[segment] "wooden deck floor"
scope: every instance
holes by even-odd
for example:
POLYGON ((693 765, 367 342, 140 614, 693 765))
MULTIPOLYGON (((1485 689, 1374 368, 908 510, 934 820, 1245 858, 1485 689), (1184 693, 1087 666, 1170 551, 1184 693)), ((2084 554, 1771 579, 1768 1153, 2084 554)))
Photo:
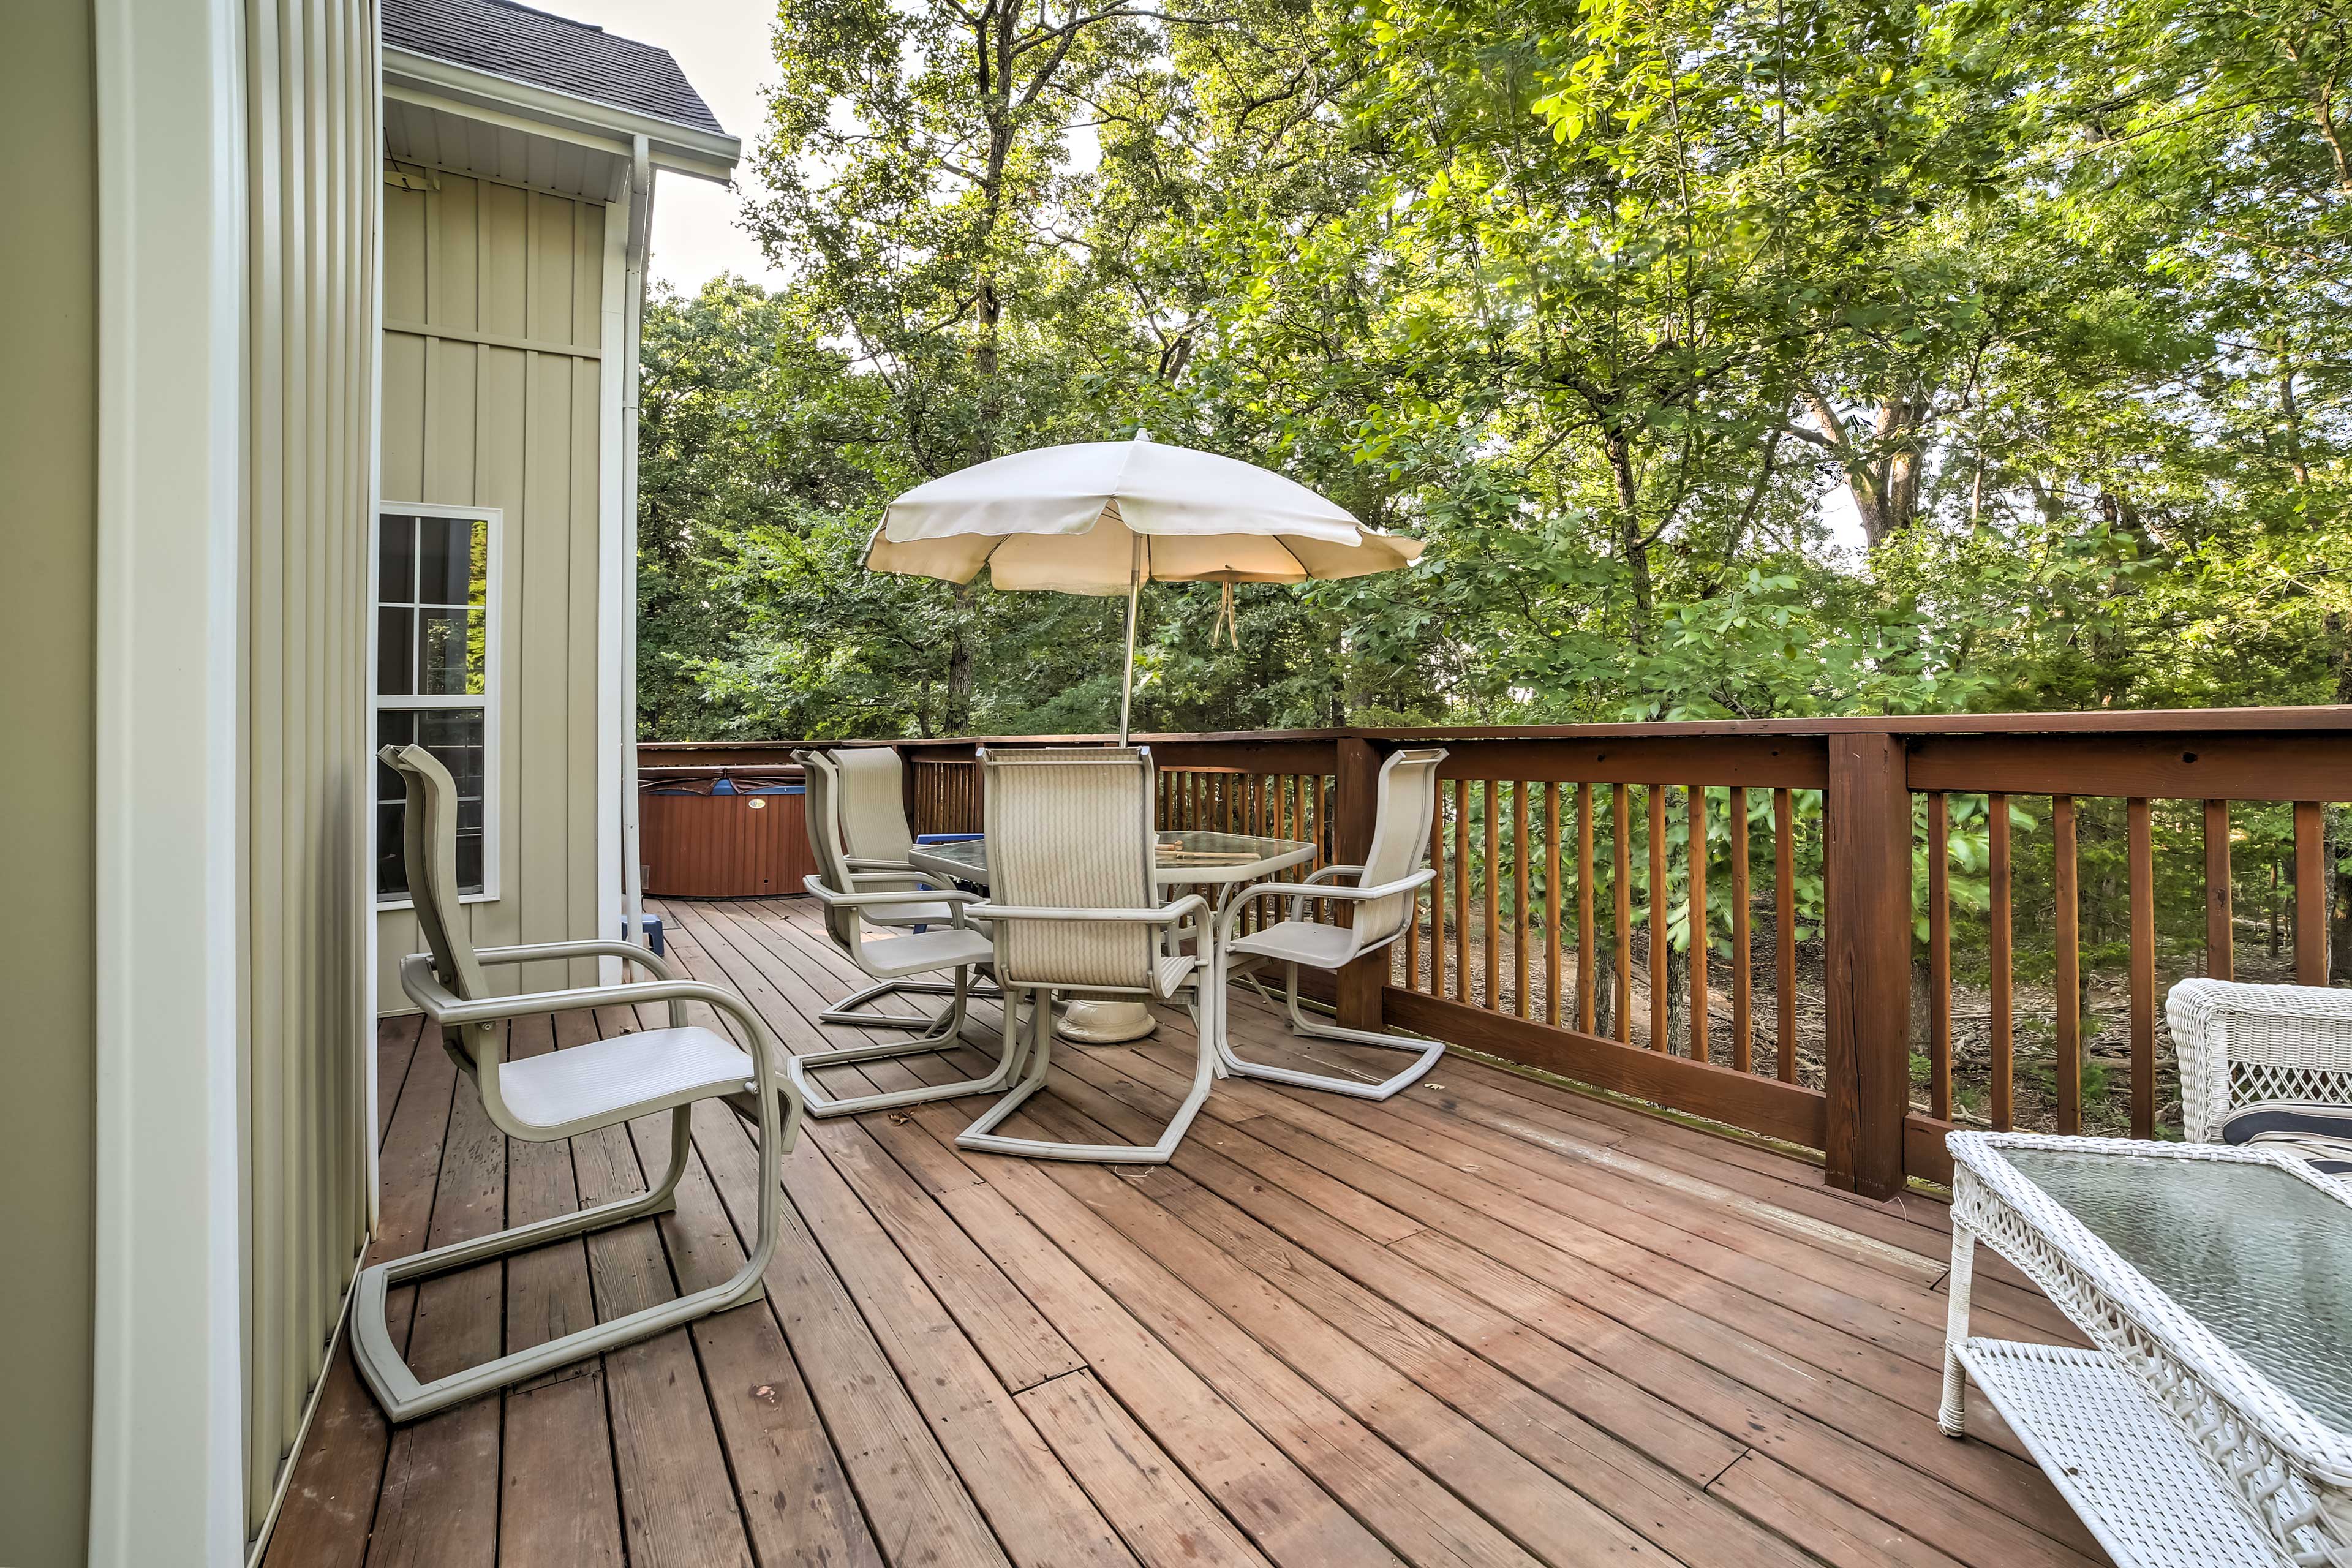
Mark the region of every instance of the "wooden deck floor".
MULTIPOLYGON (((1935 1429, 1949 1222, 1933 1201, 1867 1205, 1827 1190, 1811 1165, 1458 1058, 1388 1105, 1225 1082, 1171 1166, 1141 1172, 961 1155, 949 1144, 972 1102, 814 1124, 786 1164, 787 1225, 761 1302, 392 1432, 339 1355, 267 1560, 276 1568, 368 1564, 1060 1564, 1630 1563, 2054 1565, 2102 1561, 2096 1546, 1979 1398, 1963 1444, 1935 1429)), ((429 1376, 719 1279, 736 1267, 755 1198, 752 1143, 728 1112, 707 1110, 677 1214, 400 1291, 391 1315, 414 1366, 429 1376)), ((660 1121, 564 1145, 509 1143, 412 1017, 382 1026, 383 1222, 377 1258, 454 1240, 638 1188, 667 1151, 660 1121)), ((799 903, 667 904, 673 950, 693 973, 741 991, 795 1049, 861 1037, 809 1021, 850 977, 799 903)), ((1066 1051, 1031 1122, 1061 1137, 1127 1139, 1159 1124, 1190 1058, 1181 1013, 1140 1047, 1066 1051)), ((2070 1338, 2042 1300, 2001 1267, 1979 1267, 1979 1331, 2070 1338)), ((519 1055, 639 1026, 625 1012, 532 1019, 513 1030, 519 1055)), ((1289 1048, 1272 1014, 1241 1007, 1235 1025, 1267 1057, 1289 1048)), ((866 1075, 886 1088, 971 1066, 924 1058, 866 1075)))

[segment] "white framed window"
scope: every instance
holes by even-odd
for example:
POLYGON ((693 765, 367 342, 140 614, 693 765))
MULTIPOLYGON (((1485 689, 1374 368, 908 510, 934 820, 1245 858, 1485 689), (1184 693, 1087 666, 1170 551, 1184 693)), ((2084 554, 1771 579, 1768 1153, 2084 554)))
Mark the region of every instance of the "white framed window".
MULTIPOLYGON (((375 745, 420 743, 447 768, 458 791, 457 874, 464 901, 485 901, 498 897, 497 745, 499 681, 499 509, 404 504, 379 506, 376 520, 375 560, 376 651, 372 726, 375 745)), ((372 769, 374 784, 375 889, 379 908, 405 908, 409 902, 403 856, 404 791, 398 774, 378 763, 372 769)))

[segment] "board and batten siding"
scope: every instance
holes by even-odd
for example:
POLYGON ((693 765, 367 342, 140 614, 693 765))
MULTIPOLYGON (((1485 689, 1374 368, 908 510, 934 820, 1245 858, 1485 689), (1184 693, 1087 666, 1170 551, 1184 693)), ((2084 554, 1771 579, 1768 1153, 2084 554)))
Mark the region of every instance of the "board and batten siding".
POLYGON ((248 1539, 261 1527, 298 1436, 372 1224, 366 857, 370 519, 374 380, 374 245, 379 208, 376 18, 370 0, 245 0, 244 17, 247 235, 242 622, 243 984, 245 1497, 248 1539))
MULTIPOLYGON (((484 947, 598 935, 596 784, 602 333, 610 243, 622 218, 605 204, 440 170, 424 189, 384 188, 382 498, 387 510, 405 502, 499 509, 493 758, 498 848, 491 899, 467 904, 474 943, 484 947)), ((402 908, 379 914, 379 1009, 412 1010, 396 980, 400 958, 422 948, 414 916, 402 908)), ((491 984, 507 989, 593 984, 593 963, 492 968, 491 984)))

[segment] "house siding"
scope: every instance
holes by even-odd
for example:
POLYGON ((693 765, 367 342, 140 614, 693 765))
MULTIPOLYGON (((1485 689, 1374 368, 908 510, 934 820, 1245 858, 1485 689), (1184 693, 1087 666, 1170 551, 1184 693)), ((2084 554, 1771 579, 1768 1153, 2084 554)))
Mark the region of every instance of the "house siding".
POLYGON ((245 521, 243 538, 243 950, 245 1498, 248 1537, 261 1527, 325 1358, 372 1220, 366 934, 368 552, 374 390, 374 243, 379 206, 375 16, 370 0, 247 0, 244 19, 247 178, 245 521))
POLYGON ((0 1234, 7 1237, 8 1264, 0 1275, 0 1563, 37 1568, 83 1561, 89 1502, 95 1139, 95 721, 97 435, 96 134, 92 15, 85 0, 13 0, 0 67, 0 136, 11 152, 0 172, 0 331, 9 372, 0 378, 0 472, 10 476, 5 528, 9 569, 0 574, 0 667, 8 670, 5 721, 16 761, 0 776, 0 857, 8 889, 0 905, 0 984, 8 998, 9 1122, 0 1143, 0 1234))
MULTIPOLYGON (((596 791, 600 425, 606 225, 621 221, 604 203, 438 169, 425 190, 385 188, 383 481, 384 507, 408 502, 502 509, 497 590, 499 653, 495 752, 498 849, 494 899, 467 905, 473 941, 482 947, 583 937, 598 933, 596 791)), ((410 1010, 396 981, 399 959, 422 946, 412 914, 387 910, 379 922, 379 1005, 386 1013, 410 1010)), ((492 984, 537 989, 594 982, 593 963, 491 970, 492 984)))

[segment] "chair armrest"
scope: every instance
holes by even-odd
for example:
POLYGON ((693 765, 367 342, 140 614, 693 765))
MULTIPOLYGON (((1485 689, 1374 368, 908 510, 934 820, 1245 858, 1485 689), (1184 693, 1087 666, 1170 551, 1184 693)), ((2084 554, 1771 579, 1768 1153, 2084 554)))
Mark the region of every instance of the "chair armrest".
POLYGON ((980 901, 965 911, 970 919, 1003 921, 1103 921, 1165 925, 1177 923, 1189 910, 1207 911, 1210 906, 1202 895, 1191 894, 1159 908, 1114 908, 1103 909, 1003 906, 980 901))
POLYGON ((979 895, 954 889, 929 889, 844 893, 833 889, 814 875, 803 879, 805 890, 829 907, 861 908, 924 903, 935 904, 971 905, 982 901, 979 895))
MULTIPOLYGON (((1235 927, 1249 901, 1256 898, 1269 895, 1291 899, 1294 919, 1298 903, 1309 900, 1354 903, 1370 901, 1412 891, 1433 880, 1435 871, 1426 867, 1406 878, 1369 888, 1350 888, 1304 882, 1263 882, 1247 887, 1229 900, 1218 932, 1220 946, 1230 943, 1235 927)), ((1363 867, 1325 868, 1360 871, 1363 867)))
POLYGON ((952 923, 960 927, 966 924, 966 907, 981 901, 981 896, 960 889, 929 888, 883 891, 841 893, 831 889, 814 875, 803 879, 803 889, 829 908, 843 908, 861 911, 869 908, 921 904, 948 906, 952 923))
POLYGON ((621 940, 585 939, 574 941, 477 949, 474 955, 479 964, 506 964, 591 956, 612 956, 635 962, 662 980, 677 979, 675 971, 648 947, 621 940))
POLYGON ((844 864, 854 873, 889 873, 901 875, 922 876, 926 874, 908 861, 879 858, 848 856, 844 858, 844 864))
MULTIPOLYGON (((663 981, 677 979, 677 973, 666 961, 643 945, 623 940, 584 939, 556 942, 523 944, 476 950, 476 962, 485 964, 509 964, 592 956, 614 956, 637 963, 663 981)), ((681 1003, 670 1006, 670 1025, 674 1027, 685 1026, 685 1012, 681 1003)))
POLYGON ((1360 865, 1335 865, 1325 866, 1303 879, 1305 884, 1319 884, 1328 878, 1342 876, 1360 877, 1367 868, 1360 865))
POLYGON ((687 1002, 700 1001, 744 1024, 754 1037, 753 1058, 763 1063, 766 1051, 766 1027, 739 997, 720 988, 692 980, 666 979, 609 986, 577 987, 473 1000, 459 997, 445 986, 432 970, 429 953, 405 956, 399 968, 403 988, 437 1026, 449 1027, 482 1026, 520 1016, 583 1008, 670 1003, 674 1013, 687 1002))

